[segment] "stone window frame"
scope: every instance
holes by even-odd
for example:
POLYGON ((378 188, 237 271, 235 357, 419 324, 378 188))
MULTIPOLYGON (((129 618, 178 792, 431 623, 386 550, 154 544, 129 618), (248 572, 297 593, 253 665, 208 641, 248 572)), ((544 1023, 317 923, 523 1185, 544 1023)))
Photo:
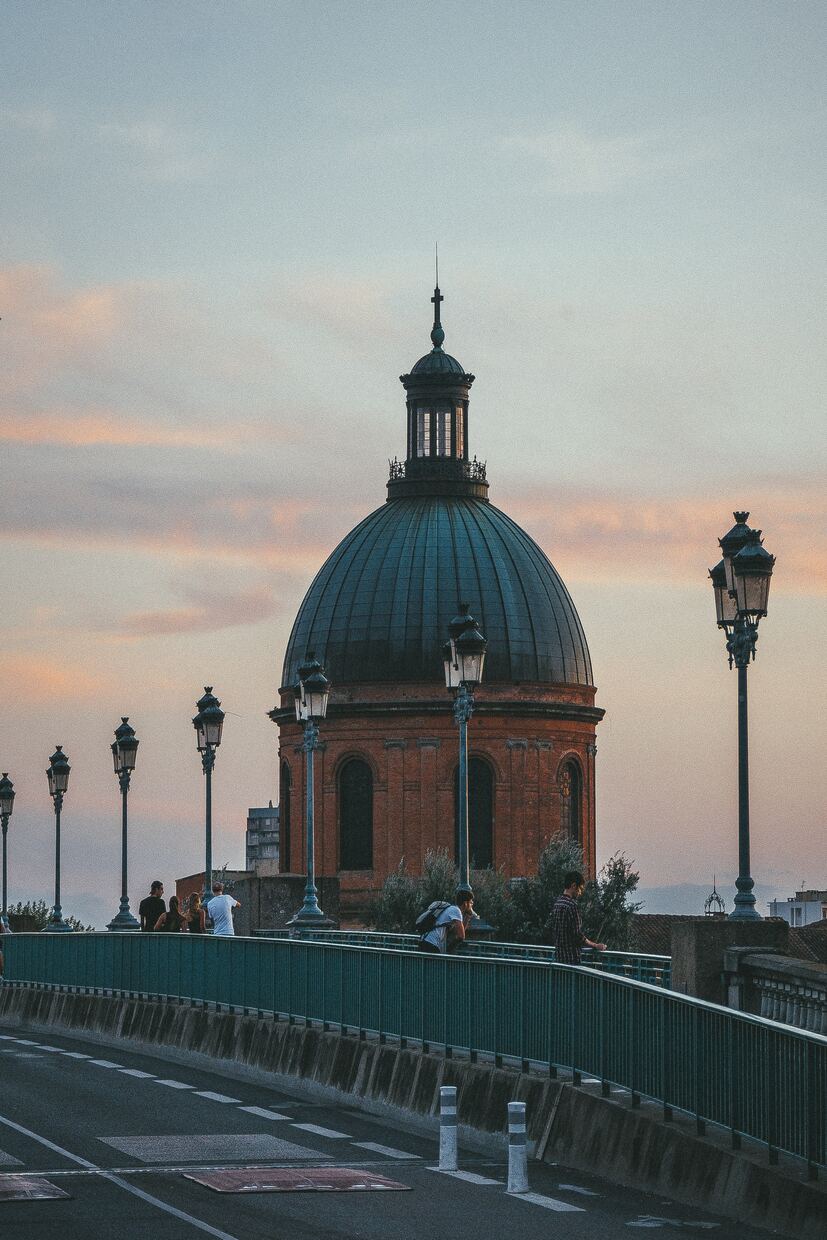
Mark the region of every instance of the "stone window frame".
POLYGON ((559 826, 561 832, 568 839, 572 839, 583 849, 585 845, 584 833, 586 820, 585 813, 586 783, 583 763, 580 754, 574 750, 569 750, 563 753, 557 765, 554 785, 559 801, 559 809, 560 813, 559 826), (573 834, 570 828, 565 825, 563 820, 565 791, 563 784, 565 773, 571 768, 575 769, 579 786, 579 796, 577 806, 577 831, 573 834))
POLYGON ((378 770, 372 754, 360 749, 353 749, 340 754, 336 761, 333 772, 333 780, 335 791, 335 804, 337 873, 356 873, 367 874, 372 873, 375 867, 376 822, 375 811, 375 802, 376 792, 381 783, 378 770), (353 761, 360 761, 370 770, 371 780, 371 823, 370 827, 371 867, 355 869, 343 866, 342 861, 342 808, 341 777, 346 766, 353 761))

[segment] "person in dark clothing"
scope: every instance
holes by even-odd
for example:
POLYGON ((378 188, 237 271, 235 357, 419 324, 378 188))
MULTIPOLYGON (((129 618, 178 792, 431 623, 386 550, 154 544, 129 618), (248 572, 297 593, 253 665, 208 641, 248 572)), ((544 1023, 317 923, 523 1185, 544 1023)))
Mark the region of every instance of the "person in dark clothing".
POLYGON ((156 923, 155 927, 155 931, 160 932, 181 932, 185 929, 186 923, 185 919, 179 909, 179 904, 177 896, 171 896, 169 902, 169 910, 161 914, 156 923))
POLYGON ((151 885, 150 895, 144 898, 139 904, 140 931, 149 932, 154 931, 159 917, 166 912, 166 904, 163 898, 163 884, 160 880, 156 880, 151 885))
POLYGON ((576 902, 583 894, 585 883, 583 873, 572 871, 564 875, 564 889, 553 905, 549 921, 550 941, 556 949, 556 963, 580 965, 582 947, 586 946, 601 951, 605 950, 607 944, 590 941, 583 933, 580 911, 576 902))
POLYGON ((199 893, 193 893, 190 897, 188 910, 186 918, 188 932, 192 934, 200 933, 202 934, 206 932, 206 916, 199 893))

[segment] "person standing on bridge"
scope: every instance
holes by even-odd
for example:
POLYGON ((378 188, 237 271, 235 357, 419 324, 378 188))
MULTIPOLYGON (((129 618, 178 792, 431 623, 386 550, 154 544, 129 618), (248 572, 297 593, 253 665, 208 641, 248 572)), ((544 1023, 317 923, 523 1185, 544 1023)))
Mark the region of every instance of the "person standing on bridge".
POLYGON ((217 881, 212 887, 213 896, 207 904, 206 910, 213 923, 213 935, 228 936, 234 936, 234 928, 232 914, 234 909, 240 907, 239 902, 229 895, 224 893, 223 884, 217 881))
POLYGON ((585 887, 585 880, 582 872, 570 871, 564 875, 564 889, 553 905, 549 922, 550 941, 556 950, 556 963, 577 965, 581 963, 581 950, 584 946, 603 952, 607 944, 594 942, 588 939, 582 931, 582 923, 577 901, 582 895, 585 887))
POLYGON ((154 931, 159 918, 166 912, 166 904, 163 898, 164 887, 160 880, 155 880, 151 885, 150 894, 141 901, 139 906, 140 930, 148 933, 154 931))

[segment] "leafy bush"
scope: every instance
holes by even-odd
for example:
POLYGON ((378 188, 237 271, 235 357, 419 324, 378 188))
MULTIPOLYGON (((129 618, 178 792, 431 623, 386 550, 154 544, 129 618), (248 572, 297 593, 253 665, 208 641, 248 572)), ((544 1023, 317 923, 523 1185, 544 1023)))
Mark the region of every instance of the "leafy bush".
MULTIPOLYGON (((476 912, 494 927, 496 939, 508 942, 543 943, 553 902, 562 891, 565 872, 583 869, 583 853, 578 844, 561 834, 552 838, 539 856, 537 874, 524 879, 508 880, 502 870, 492 868, 472 873, 476 912)), ((368 925, 382 932, 411 933, 417 916, 434 900, 452 900, 458 880, 458 870, 444 849, 426 853, 421 877, 408 874, 404 858, 388 878, 368 914, 368 925)), ((640 878, 627 857, 616 853, 602 868, 596 880, 588 881, 581 903, 584 932, 591 940, 604 941, 611 950, 627 949, 632 917, 640 905, 629 900, 640 878)))
MULTIPOLYGON (((12 930, 27 931, 42 931, 50 919, 51 907, 43 900, 35 900, 8 906, 9 923, 12 930)), ((96 929, 92 926, 85 926, 76 918, 72 915, 63 917, 74 931, 91 932, 96 929)))

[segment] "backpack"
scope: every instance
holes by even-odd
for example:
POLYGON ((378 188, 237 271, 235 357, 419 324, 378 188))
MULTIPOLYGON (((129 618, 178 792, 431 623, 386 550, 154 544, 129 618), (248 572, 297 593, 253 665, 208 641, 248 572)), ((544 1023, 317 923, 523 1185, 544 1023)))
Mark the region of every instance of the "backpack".
POLYGON ((439 917, 450 905, 450 901, 434 901, 418 916, 415 922, 415 931, 422 937, 431 932, 436 926, 437 921, 439 917))

